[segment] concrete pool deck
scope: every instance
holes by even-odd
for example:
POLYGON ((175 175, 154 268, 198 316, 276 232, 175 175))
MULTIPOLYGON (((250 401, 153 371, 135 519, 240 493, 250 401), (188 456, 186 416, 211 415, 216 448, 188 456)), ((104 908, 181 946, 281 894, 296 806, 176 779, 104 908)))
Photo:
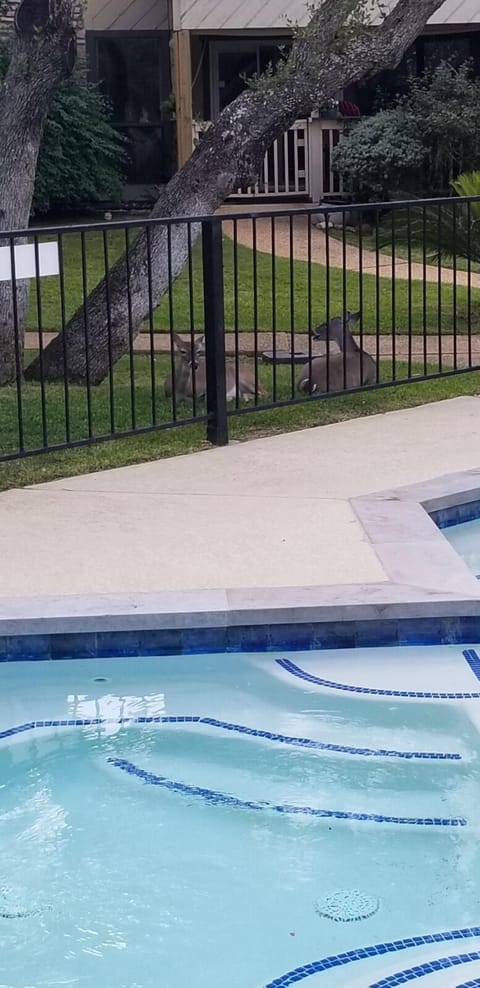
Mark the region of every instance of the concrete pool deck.
POLYGON ((61 613, 113 614, 117 612, 203 612, 203 624, 226 604, 242 612, 275 607, 333 606, 364 602, 381 608, 386 602, 451 600, 471 609, 480 599, 480 586, 422 508, 425 501, 441 507, 444 492, 458 502, 480 498, 480 397, 463 397, 433 404, 242 443, 140 465, 56 481, 0 494, 0 619, 61 613))

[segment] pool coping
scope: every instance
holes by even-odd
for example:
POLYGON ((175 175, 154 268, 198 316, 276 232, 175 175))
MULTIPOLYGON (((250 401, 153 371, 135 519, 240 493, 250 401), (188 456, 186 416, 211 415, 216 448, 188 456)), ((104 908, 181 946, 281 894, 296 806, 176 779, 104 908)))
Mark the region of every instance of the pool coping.
POLYGON ((240 628, 244 627, 355 622, 372 622, 427 618, 480 617, 480 583, 448 542, 431 516, 431 512, 443 512, 480 500, 480 467, 416 484, 352 498, 350 504, 386 575, 386 581, 378 583, 261 588, 161 591, 157 593, 47 596, 0 598, 0 640, 15 636, 56 635, 119 632, 240 628))

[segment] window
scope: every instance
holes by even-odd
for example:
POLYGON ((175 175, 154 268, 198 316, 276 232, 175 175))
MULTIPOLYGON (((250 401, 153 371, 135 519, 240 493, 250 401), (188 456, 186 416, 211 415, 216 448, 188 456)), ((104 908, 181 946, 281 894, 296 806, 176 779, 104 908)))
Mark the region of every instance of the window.
POLYGON ((167 101, 171 91, 169 45, 169 32, 152 32, 144 34, 131 31, 127 33, 110 32, 103 34, 91 33, 88 39, 91 66, 102 91, 111 103, 114 127, 127 139, 130 161, 127 178, 130 184, 161 184, 169 180, 175 169, 175 127, 167 101))
POLYGON ((212 42, 210 49, 211 77, 211 111, 214 118, 246 88, 246 79, 264 71, 270 63, 276 64, 281 57, 281 48, 292 43, 287 39, 279 39, 277 43, 263 43, 255 41, 244 41, 212 42))

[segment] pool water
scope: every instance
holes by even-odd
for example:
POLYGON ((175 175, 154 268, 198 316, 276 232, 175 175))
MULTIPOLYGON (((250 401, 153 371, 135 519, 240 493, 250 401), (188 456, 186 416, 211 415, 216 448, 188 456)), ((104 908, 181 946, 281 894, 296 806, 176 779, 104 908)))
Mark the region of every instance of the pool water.
POLYGON ((448 527, 443 530, 443 534, 448 540, 476 576, 480 577, 480 518, 475 520, 448 527))
POLYGON ((88 988, 256 988, 300 982, 332 986, 383 984, 382 973, 419 967, 418 983, 423 984, 425 959, 473 955, 457 973, 436 968, 427 984, 459 985, 480 974, 479 714, 480 683, 461 646, 303 653, 208 655, 3 664, 0 668, 0 988, 36 988, 71 985, 88 988), (345 891, 347 910, 363 899, 377 906, 370 918, 337 923, 321 913, 324 899, 345 891), (322 966, 322 959, 400 939, 410 938, 404 948, 364 956, 322 966), (469 929, 468 942, 432 942, 430 934, 469 929), (451 693, 442 700, 396 693, 451 693), (304 680, 292 669, 328 684, 304 680))

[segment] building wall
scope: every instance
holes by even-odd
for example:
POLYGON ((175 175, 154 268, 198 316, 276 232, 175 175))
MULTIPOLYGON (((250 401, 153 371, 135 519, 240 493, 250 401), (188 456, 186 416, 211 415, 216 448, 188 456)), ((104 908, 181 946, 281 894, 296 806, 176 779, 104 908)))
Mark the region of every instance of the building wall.
MULTIPOLYGON (((173 0, 173 25, 176 30, 180 29, 205 32, 210 31, 259 30, 288 28, 288 22, 306 23, 307 17, 306 0, 266 0, 262 3, 257 0, 173 0)), ((432 25, 480 24, 480 0, 447 0, 443 6, 430 21, 432 25)), ((119 0, 109 0, 113 4, 119 0)))
POLYGON ((88 0, 84 17, 86 31, 106 31, 111 30, 120 31, 131 30, 142 31, 167 30, 171 28, 170 7, 169 0, 115 0, 88 0))

